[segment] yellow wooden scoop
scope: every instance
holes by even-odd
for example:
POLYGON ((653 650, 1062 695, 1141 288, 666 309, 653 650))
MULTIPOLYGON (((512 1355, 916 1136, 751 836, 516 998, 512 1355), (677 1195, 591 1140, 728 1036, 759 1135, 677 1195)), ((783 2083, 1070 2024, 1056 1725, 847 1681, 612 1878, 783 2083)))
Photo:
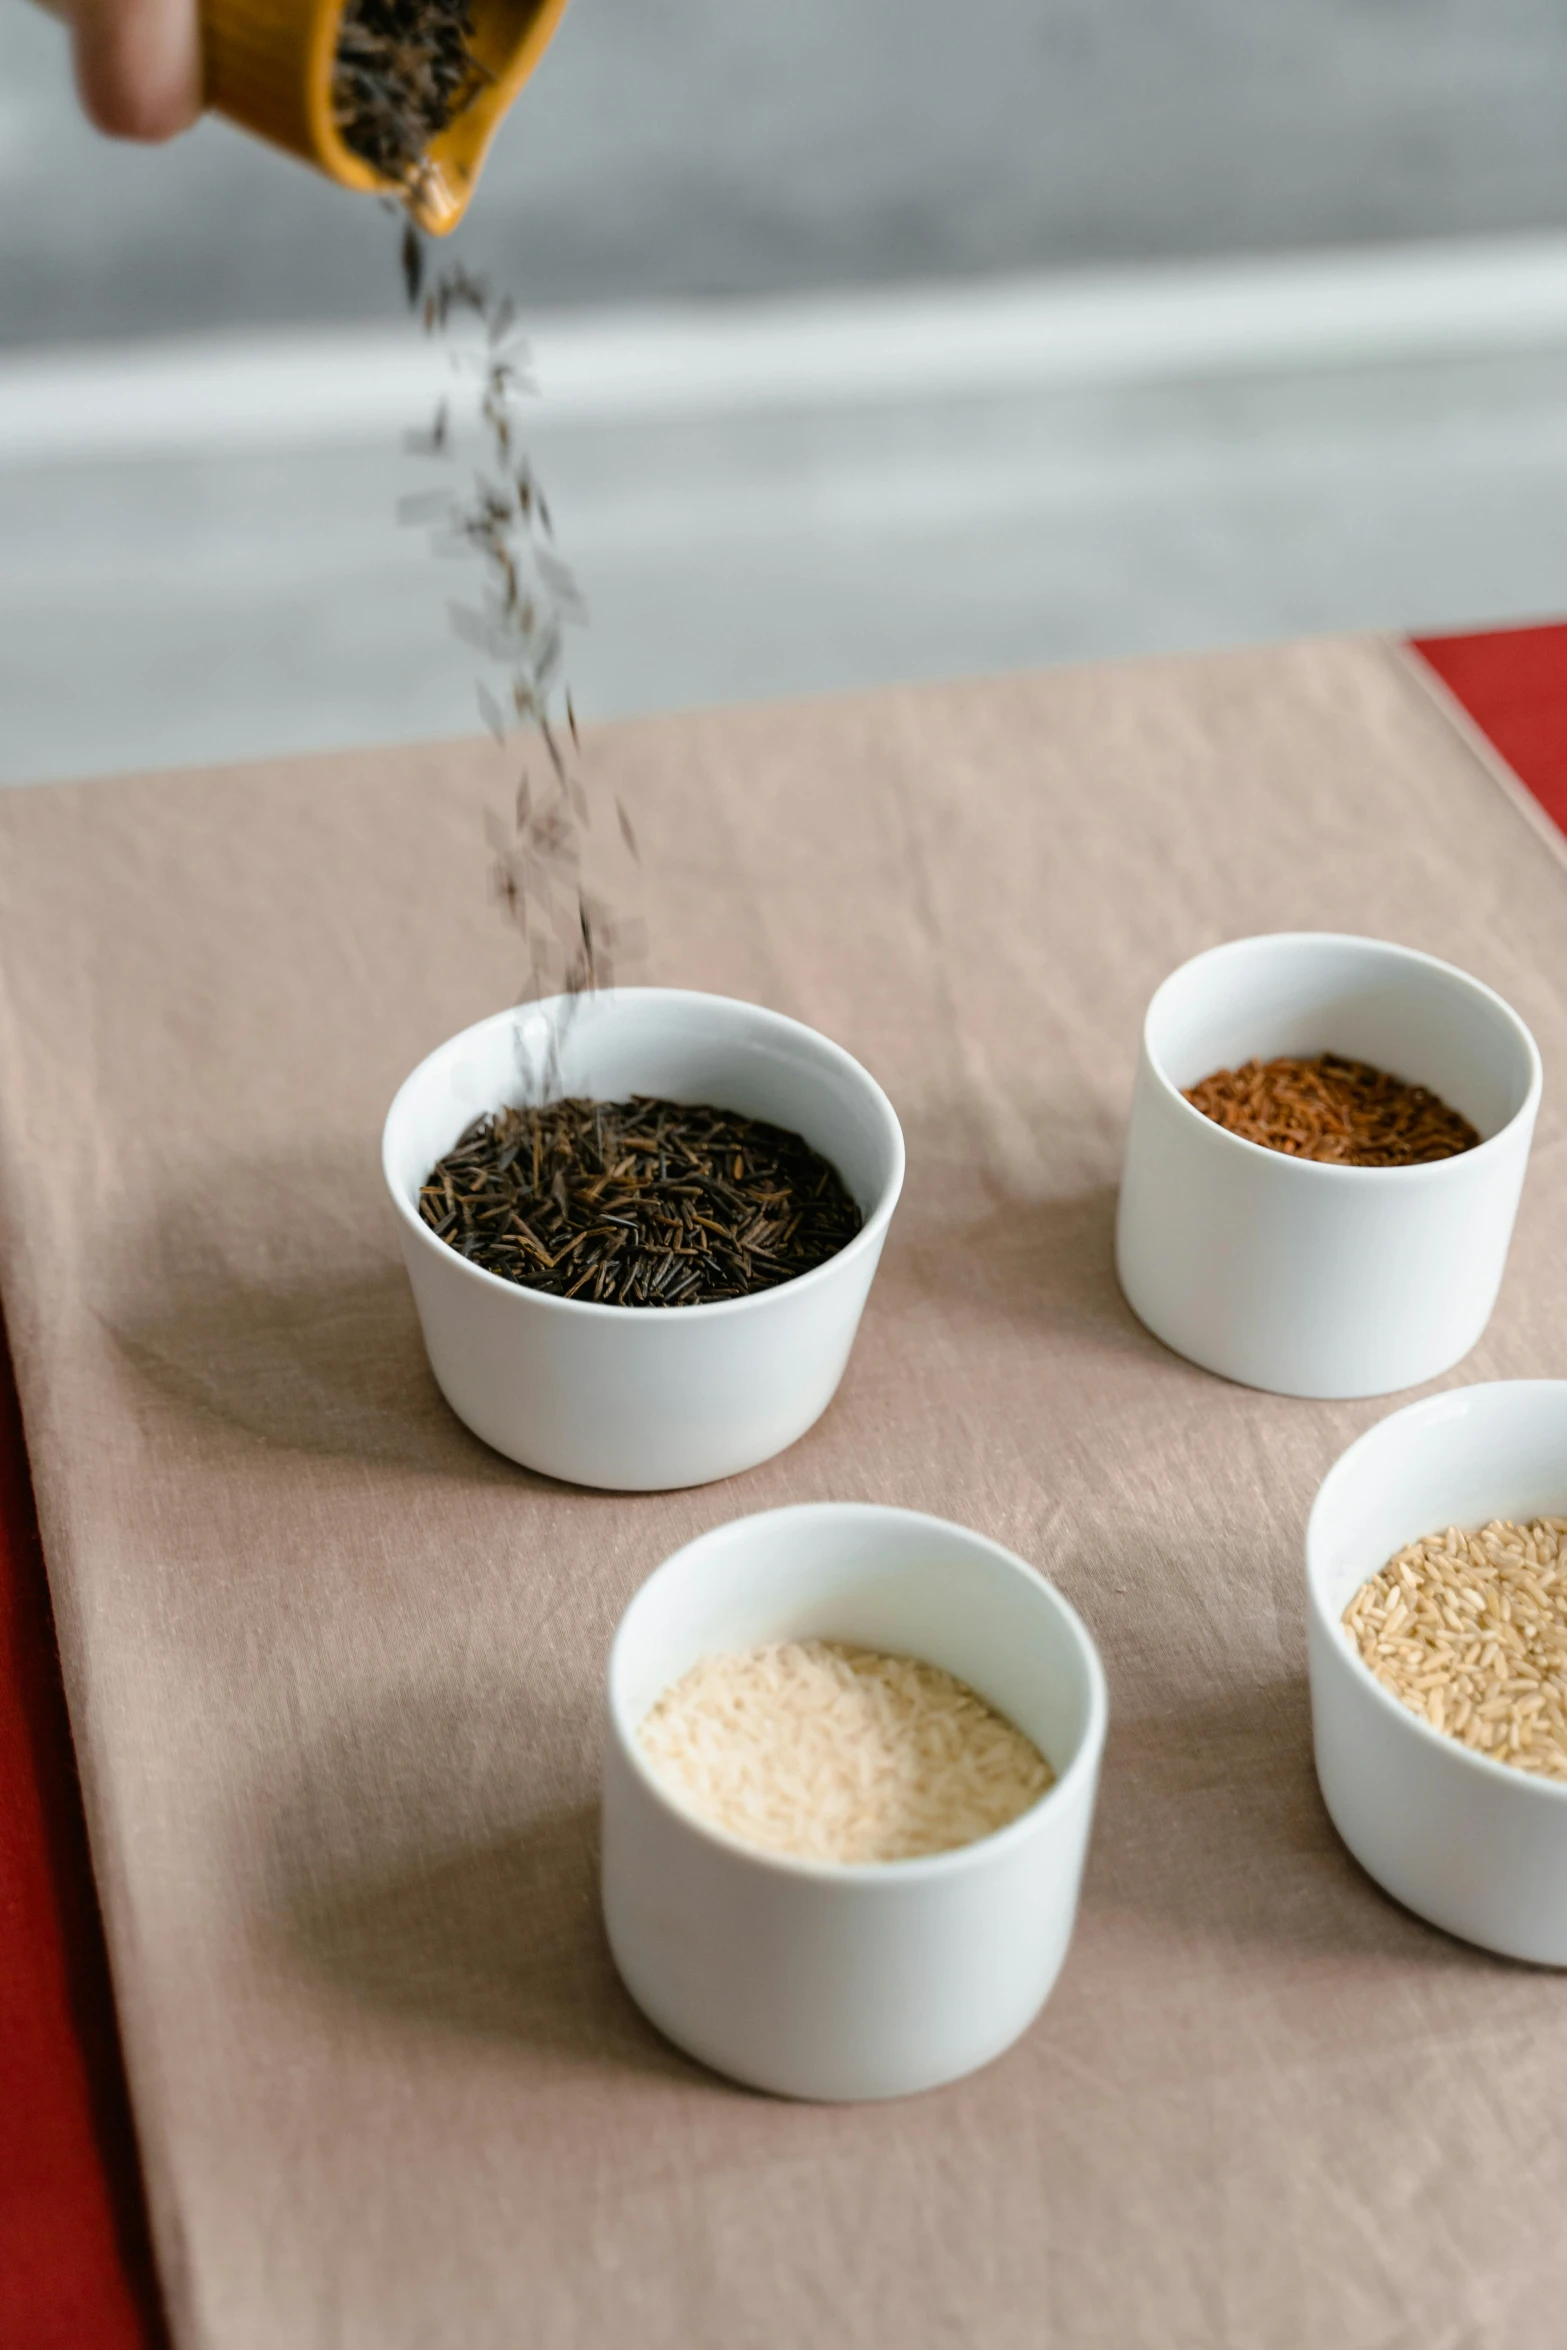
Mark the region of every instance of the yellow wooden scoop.
MULTIPOLYGON (((395 193, 373 168, 344 145, 333 120, 331 85, 343 0, 201 0, 206 104, 241 126, 310 163, 347 188, 379 193, 395 193)), ((428 168, 415 202, 420 225, 437 235, 445 235, 463 215, 498 123, 542 56, 567 0, 475 0, 472 51, 492 78, 428 149, 428 168)))
MULTIPOLYGON (((241 127, 318 168, 342 187, 397 196, 400 192, 344 144, 334 122, 331 93, 343 0, 201 0, 205 104, 241 127)), ((499 121, 540 60, 564 11, 566 0, 474 0, 472 51, 491 78, 427 151, 428 168, 413 203, 420 225, 437 236, 449 232, 463 215, 499 121)), ((66 0, 40 0, 49 14, 66 16, 66 0)))

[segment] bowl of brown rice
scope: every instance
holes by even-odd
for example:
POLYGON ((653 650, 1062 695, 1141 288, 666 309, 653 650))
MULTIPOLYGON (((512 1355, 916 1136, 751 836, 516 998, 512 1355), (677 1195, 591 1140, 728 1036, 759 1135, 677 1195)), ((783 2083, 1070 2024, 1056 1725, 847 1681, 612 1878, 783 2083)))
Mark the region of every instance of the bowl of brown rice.
POLYGON ((854 2100, 904 2095, 955 2079, 998 2057, 1039 2014, 1068 1951, 1108 1715, 1103 1673, 1091 1636, 1067 1601, 1025 1562, 984 1537, 936 1517, 869 1505, 818 1503, 731 1521, 674 1553, 643 1586, 621 1620, 608 1667, 602 1895, 610 1946, 629 1992, 659 2031, 702 2062, 746 2085, 803 2099, 854 2100))
POLYGON ((1342 1455, 1320 1488, 1307 1528, 1308 1633, 1315 1762, 1324 1800, 1341 1837, 1369 1874, 1409 1910, 1465 1940, 1514 1959, 1567 1966, 1567 1380, 1501 1381, 1446 1391, 1383 1418, 1342 1455))

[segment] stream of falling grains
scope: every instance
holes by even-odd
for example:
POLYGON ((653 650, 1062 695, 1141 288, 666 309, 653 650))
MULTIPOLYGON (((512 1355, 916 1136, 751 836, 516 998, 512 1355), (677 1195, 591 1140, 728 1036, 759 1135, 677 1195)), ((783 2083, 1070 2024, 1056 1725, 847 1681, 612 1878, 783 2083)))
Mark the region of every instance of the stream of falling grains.
MULTIPOLYGON (((517 737, 536 748, 524 758, 509 819, 489 812, 487 830, 494 894, 523 941, 527 963, 521 997, 578 993, 613 984, 625 960, 641 951, 641 933, 589 887, 584 872, 584 836, 592 820, 576 716, 565 674, 565 630, 586 616, 574 575, 556 552, 550 506, 520 440, 520 403, 535 389, 513 302, 455 263, 428 278, 424 238, 412 220, 404 221, 401 258, 406 295, 428 335, 447 339, 459 398, 443 398, 427 431, 411 436, 409 447, 425 458, 456 462, 461 409, 478 423, 483 453, 466 492, 454 483, 401 500, 399 518, 428 527, 436 551, 472 553, 480 564, 478 599, 449 605, 453 628, 497 673, 499 691, 481 679, 476 688, 481 717, 498 743, 517 737)), ((627 853, 638 860, 637 838, 619 797, 614 813, 627 853)))
MULTIPOLYGON (((591 814, 574 708, 564 674, 565 629, 585 616, 576 582, 555 549, 550 507, 520 441, 520 403, 534 388, 513 302, 456 263, 430 276, 421 223, 434 174, 433 145, 493 78, 477 52, 474 0, 347 0, 339 28, 331 90, 339 135, 387 184, 389 208, 402 216, 401 267, 408 304, 448 349, 456 396, 442 400, 428 430, 410 437, 412 450, 457 467, 463 442, 476 428, 482 454, 466 491, 452 483, 400 500, 399 518, 428 527, 436 551, 476 556, 480 567, 478 599, 449 607, 455 632, 490 666, 496 683, 478 683, 479 712, 497 741, 528 744, 508 818, 489 813, 487 831, 494 894, 523 941, 527 965, 520 996, 575 995, 613 982, 626 955, 640 952, 640 938, 587 883, 583 860, 591 814)), ((634 863, 638 844, 617 798, 619 832, 634 863)))

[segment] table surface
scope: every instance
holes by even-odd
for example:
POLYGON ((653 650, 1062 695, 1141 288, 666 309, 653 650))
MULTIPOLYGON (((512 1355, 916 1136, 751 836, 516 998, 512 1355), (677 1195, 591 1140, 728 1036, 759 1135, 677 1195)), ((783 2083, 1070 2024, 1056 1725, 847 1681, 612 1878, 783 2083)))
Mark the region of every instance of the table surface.
MULTIPOLYGON (((0 1847, 0 2073, 22 2090, 0 2109, 0 2337, 31 2343, 155 2344, 163 2323, 152 2286, 146 2231, 79 1806, 14 1397, 6 1390, 0 1423, 0 1847)), ((1447 641, 1423 648, 1431 667, 1551 817, 1567 826, 1567 628, 1447 641)))

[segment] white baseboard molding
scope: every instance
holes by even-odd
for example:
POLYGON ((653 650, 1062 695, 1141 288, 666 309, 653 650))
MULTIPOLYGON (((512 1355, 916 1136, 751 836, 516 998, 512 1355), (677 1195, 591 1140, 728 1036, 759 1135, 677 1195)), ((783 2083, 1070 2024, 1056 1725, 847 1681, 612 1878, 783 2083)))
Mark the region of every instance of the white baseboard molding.
MULTIPOLYGON (((884 404, 901 405, 1093 384, 1259 375, 1567 350, 1567 236, 1537 235, 727 304, 543 317, 533 338, 534 367, 552 428, 884 404)), ((0 355, 0 467, 381 441, 418 422, 448 379, 446 355, 407 328, 272 333, 0 355)))

